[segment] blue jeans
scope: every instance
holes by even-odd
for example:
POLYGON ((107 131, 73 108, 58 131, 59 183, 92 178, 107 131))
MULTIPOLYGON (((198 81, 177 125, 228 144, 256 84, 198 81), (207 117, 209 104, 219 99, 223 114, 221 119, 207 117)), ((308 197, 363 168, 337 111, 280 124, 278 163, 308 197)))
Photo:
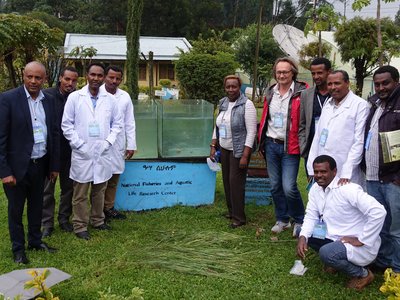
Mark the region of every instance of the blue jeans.
POLYGON ((297 178, 300 160, 300 155, 293 155, 285 153, 283 144, 277 144, 267 138, 265 145, 265 149, 268 173, 270 178, 271 188, 271 192, 274 204, 276 221, 289 222, 291 217, 297 223, 302 224, 304 216, 304 207, 300 192, 299 191, 297 185, 297 178))
MULTIPOLYGON (((341 241, 334 241, 328 240, 328 242, 323 244, 319 249, 319 255, 321 260, 324 264, 333 268, 339 271, 341 271, 353 277, 361 277, 365 275, 366 269, 360 266, 358 266, 348 261, 347 256, 346 248, 341 241)), ((310 244, 314 238, 310 237, 309 240, 309 245, 313 248, 310 244)))
POLYGON ((390 183, 382 183, 378 181, 367 181, 366 185, 368 194, 372 196, 385 207, 387 213, 382 230, 380 234, 382 242, 377 258, 375 262, 378 266, 385 267, 392 267, 393 271, 400 272, 400 186, 390 183))

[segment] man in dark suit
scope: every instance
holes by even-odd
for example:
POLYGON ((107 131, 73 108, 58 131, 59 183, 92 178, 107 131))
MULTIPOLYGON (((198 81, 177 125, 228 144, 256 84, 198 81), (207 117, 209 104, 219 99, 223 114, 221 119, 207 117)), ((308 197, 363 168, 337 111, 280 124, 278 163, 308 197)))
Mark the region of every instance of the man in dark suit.
POLYGON ((25 235, 22 221, 25 199, 27 200, 28 234, 28 249, 52 252, 57 250, 42 242, 41 228, 43 192, 45 175, 49 175, 50 180, 55 181, 58 175, 59 165, 59 134, 53 100, 45 96, 41 91, 46 75, 45 67, 41 63, 33 61, 27 64, 24 69, 23 76, 24 85, 0 94, 0 176, 8 202, 8 217, 10 238, 15 262, 25 264, 29 262, 25 253, 25 235))
MULTIPOLYGON (((68 141, 61 133, 61 121, 65 104, 70 93, 74 91, 76 88, 78 77, 78 73, 75 68, 68 66, 61 70, 58 83, 55 87, 44 90, 45 96, 49 96, 54 99, 55 107, 58 120, 58 126, 60 133, 60 171, 59 176, 60 190, 60 197, 58 215, 58 221, 60 229, 66 232, 72 232, 73 228, 70 222, 70 217, 72 214, 72 204, 73 182, 69 177, 71 162, 71 148, 68 141)), ((46 178, 43 199, 42 224, 42 236, 43 238, 51 236, 54 230, 55 198, 55 184, 57 183, 46 178)))
POLYGON ((301 95, 300 114, 299 135, 300 154, 305 160, 305 165, 307 165, 308 156, 315 132, 315 129, 322 111, 322 107, 324 104, 326 99, 330 97, 327 85, 327 78, 331 71, 331 62, 325 58, 317 58, 312 61, 310 68, 311 73, 315 86, 311 88, 304 90, 301 95))

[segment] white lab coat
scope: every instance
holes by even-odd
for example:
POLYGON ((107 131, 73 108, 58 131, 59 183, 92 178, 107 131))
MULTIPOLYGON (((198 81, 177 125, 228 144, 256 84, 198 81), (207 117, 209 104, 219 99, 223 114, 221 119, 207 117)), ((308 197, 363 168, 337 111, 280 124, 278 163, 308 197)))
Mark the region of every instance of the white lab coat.
POLYGON ((339 107, 335 109, 334 101, 332 98, 328 99, 323 107, 310 150, 307 165, 308 174, 313 176, 313 162, 316 157, 320 155, 329 155, 335 159, 337 166, 337 176, 340 178, 347 178, 356 183, 364 187, 365 185, 365 178, 359 166, 362 158, 364 141, 364 132, 366 120, 369 112, 370 106, 367 101, 357 96, 350 91, 342 101, 339 107), (320 141, 321 133, 325 128, 328 129, 328 136, 324 146, 320 146, 320 141))
MULTIPOLYGON (((136 141, 135 121, 134 114, 134 109, 131 98, 128 93, 118 88, 114 96, 116 99, 119 112, 122 116, 123 125, 121 130, 117 137, 117 138, 111 149, 112 155, 112 162, 113 174, 123 174, 125 167, 125 150, 137 150, 136 141)), ((101 85, 100 89, 106 92, 105 85, 101 85)))
POLYGON ((88 88, 88 84, 81 89, 70 94, 65 105, 61 126, 65 137, 70 143, 72 150, 70 174, 70 178, 75 181, 82 183, 92 182, 95 184, 105 182, 111 178, 112 174, 111 147, 115 142, 118 135, 122 127, 122 118, 119 113, 115 97, 105 91, 99 90, 98 99, 96 102, 96 108, 94 109, 88 88), (99 135, 95 137, 91 137, 89 133, 89 125, 96 121, 99 126, 99 135))
POLYGON ((326 238, 335 241, 337 241, 346 236, 357 237, 364 245, 360 247, 355 247, 348 243, 345 243, 346 251, 348 260, 358 266, 365 266, 369 264, 376 258, 381 242, 379 235, 385 219, 386 213, 385 209, 376 199, 364 192, 360 186, 352 183, 340 186, 338 186, 339 177, 335 177, 325 190, 317 184, 314 184, 309 193, 309 200, 307 204, 305 216, 300 235, 307 238, 311 237, 316 223, 318 222, 321 215, 323 215, 323 219, 327 226, 326 238))

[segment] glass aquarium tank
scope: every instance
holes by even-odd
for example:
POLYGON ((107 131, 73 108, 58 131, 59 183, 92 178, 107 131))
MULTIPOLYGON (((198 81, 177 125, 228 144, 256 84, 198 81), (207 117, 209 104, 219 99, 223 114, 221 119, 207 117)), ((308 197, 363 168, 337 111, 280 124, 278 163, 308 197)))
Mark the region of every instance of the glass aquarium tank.
POLYGON ((156 103, 152 100, 133 100, 135 120, 136 126, 136 138, 137 150, 132 158, 133 159, 151 159, 158 158, 157 133, 158 135, 157 126, 157 107, 156 103))
POLYGON ((204 100, 186 100, 157 100, 158 120, 158 145, 160 158, 167 158, 205 157, 209 155, 209 144, 212 137, 213 125, 214 121, 213 117, 214 105, 204 100))

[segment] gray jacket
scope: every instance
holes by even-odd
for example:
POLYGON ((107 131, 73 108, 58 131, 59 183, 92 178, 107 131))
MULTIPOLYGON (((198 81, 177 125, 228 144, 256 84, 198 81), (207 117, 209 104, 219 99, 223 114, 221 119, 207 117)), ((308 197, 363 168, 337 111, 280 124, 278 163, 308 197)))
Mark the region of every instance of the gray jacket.
MULTIPOLYGON (((231 126, 233 149, 233 156, 236 158, 241 158, 244 150, 247 133, 245 121, 245 105, 248 99, 241 93, 236 103, 232 109, 231 118, 231 126)), ((219 113, 228 109, 229 100, 226 96, 220 100, 219 105, 219 113)), ((217 137, 219 140, 218 127, 217 129, 217 137)))
POLYGON ((315 87, 311 87, 313 88, 306 89, 302 91, 300 99, 300 119, 298 136, 299 136, 300 153, 302 157, 307 157, 311 146, 312 140, 310 137, 311 126, 313 115, 313 105, 314 101, 315 87))

